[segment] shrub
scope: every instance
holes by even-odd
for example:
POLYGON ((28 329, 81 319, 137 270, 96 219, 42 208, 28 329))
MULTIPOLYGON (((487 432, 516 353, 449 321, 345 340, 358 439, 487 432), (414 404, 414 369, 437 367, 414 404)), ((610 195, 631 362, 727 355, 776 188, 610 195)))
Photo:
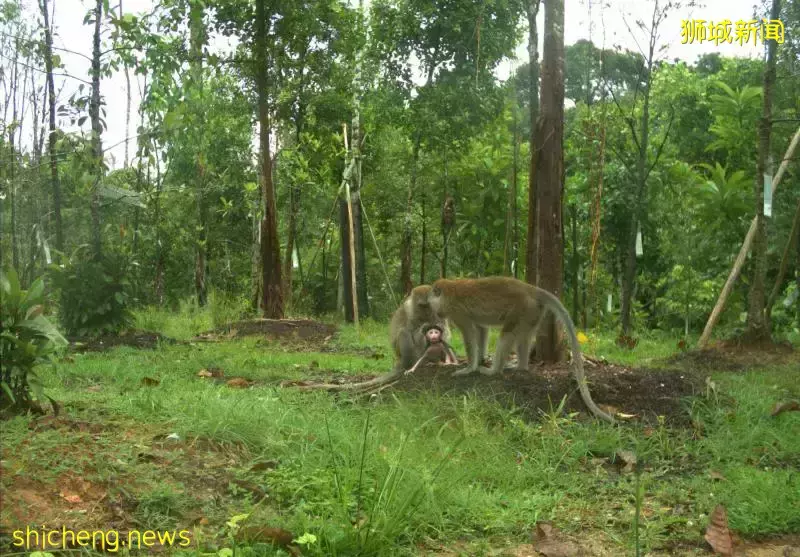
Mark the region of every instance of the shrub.
POLYGON ((130 285, 128 278, 128 267, 126 257, 115 254, 107 254, 100 261, 81 258, 81 252, 77 251, 65 266, 50 266, 55 287, 59 290, 59 321, 69 334, 84 336, 118 332, 132 322, 132 315, 128 308, 130 285))
POLYGON ((27 292, 21 289, 17 274, 11 266, 0 272, 0 347, 0 414, 6 415, 33 410, 41 411, 39 404, 45 397, 40 380, 33 371, 34 366, 43 361, 58 347, 66 344, 66 340, 43 314, 44 284, 42 279, 38 278, 27 292))

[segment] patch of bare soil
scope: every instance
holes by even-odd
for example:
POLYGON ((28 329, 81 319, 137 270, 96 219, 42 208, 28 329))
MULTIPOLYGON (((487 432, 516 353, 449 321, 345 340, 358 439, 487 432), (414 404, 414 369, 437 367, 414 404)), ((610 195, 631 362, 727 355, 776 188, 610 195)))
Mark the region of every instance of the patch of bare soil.
MULTIPOLYGON (((530 417, 539 417, 540 411, 550 411, 558 406, 563 397, 567 397, 565 411, 587 413, 568 363, 532 366, 528 372, 506 371, 501 377, 487 377, 475 374, 464 377, 452 377, 453 367, 431 366, 422 368, 392 385, 391 389, 396 392, 417 392, 430 391, 456 394, 473 393, 506 406, 514 406, 530 417)), ((596 402, 610 412, 648 421, 655 421, 658 416, 664 416, 673 423, 686 423, 690 419, 682 406, 682 399, 695 394, 704 388, 704 376, 682 370, 633 369, 606 363, 588 361, 585 368, 593 398, 596 402)), ((318 369, 314 376, 296 384, 331 383, 331 377, 320 378, 318 369)), ((360 382, 372 377, 336 376, 336 382, 360 382)))
POLYGON ((776 343, 769 341, 750 343, 734 340, 717 343, 707 348, 690 351, 675 355, 667 360, 667 364, 679 366, 685 368, 706 371, 741 371, 747 369, 778 365, 784 365, 796 362, 800 364, 800 353, 787 343, 776 343))
POLYGON ((280 340, 314 342, 323 342, 331 337, 336 331, 336 326, 311 320, 303 319, 292 320, 288 319, 281 320, 269 319, 251 319, 232 323, 218 329, 197 335, 194 340, 207 341, 212 341, 251 336, 260 336, 280 340))
POLYGON ((132 330, 134 331, 125 331, 119 334, 106 334, 96 337, 69 337, 70 346, 70 350, 74 352, 102 352, 118 346, 127 346, 140 349, 156 349, 160 343, 174 343, 178 342, 155 332, 132 330))

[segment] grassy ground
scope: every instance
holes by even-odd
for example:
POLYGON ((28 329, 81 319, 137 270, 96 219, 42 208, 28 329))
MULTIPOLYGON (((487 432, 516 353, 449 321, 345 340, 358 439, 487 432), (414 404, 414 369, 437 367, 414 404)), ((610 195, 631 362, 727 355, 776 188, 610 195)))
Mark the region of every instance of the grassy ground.
MULTIPOLYGON (((186 529, 194 552, 209 554, 282 555, 299 549, 305 555, 520 555, 536 522, 550 521, 591 555, 633 555, 637 534, 642 554, 703 554, 703 534, 715 505, 726 505, 731 528, 747 539, 800 532, 800 412, 769 416, 774 403, 800 396, 800 360, 713 372, 705 392, 684 402, 690 427, 675 427, 667 420, 610 427, 580 417, 546 412, 533 421, 514 408, 487 401, 477 393, 391 393, 360 400, 278 387, 281 381, 317 374, 367 374, 388 371, 391 357, 385 345, 385 325, 367 323, 359 334, 347 327, 322 351, 255 338, 161 346, 154 351, 119 347, 105 353, 73 354, 40 371, 48 393, 64 405, 60 418, 19 417, 3 424, 1 526, 7 551, 11 532, 29 523, 35 527, 165 531, 186 529), (636 454, 638 465, 628 472, 618 450, 636 454), (244 389, 225 385, 230 377, 244 377, 252 383, 244 389), (202 369, 224 371, 225 379, 197 377, 202 369), (640 514, 638 529, 633 527, 638 503, 640 514)), ((615 347, 611 336, 589 334, 586 353, 632 366, 663 366, 678 340, 660 335, 644 339, 631 351, 615 347)), ((185 341, 212 324, 207 314, 176 316, 153 311, 138 315, 138 325, 185 341)), ((702 373, 687 359, 680 371, 702 373)))

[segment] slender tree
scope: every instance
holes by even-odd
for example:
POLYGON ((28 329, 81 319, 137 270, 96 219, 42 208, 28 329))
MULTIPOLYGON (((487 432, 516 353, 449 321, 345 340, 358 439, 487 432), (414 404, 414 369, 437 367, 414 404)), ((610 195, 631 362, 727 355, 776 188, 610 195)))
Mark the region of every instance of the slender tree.
POLYGON ((284 304, 281 271, 280 242, 278 236, 275 192, 272 176, 272 162, 270 154, 270 123, 268 99, 267 56, 267 31, 268 16, 266 8, 266 0, 256 0, 256 13, 254 50, 256 66, 255 70, 258 105, 260 160, 260 175, 264 208, 264 214, 261 224, 261 257, 263 282, 262 299, 262 309, 266 318, 284 318, 284 304))
POLYGON ((98 260, 102 258, 101 223, 100 206, 100 185, 104 172, 104 166, 102 144, 102 124, 100 120, 100 114, 101 96, 100 92, 101 60, 100 40, 103 11, 103 0, 97 0, 94 11, 95 25, 93 40, 93 52, 91 64, 92 84, 92 90, 89 108, 92 130, 92 152, 94 159, 96 175, 94 179, 91 196, 92 250, 94 258, 98 260))
MULTIPOLYGON (((546 0, 545 5, 545 25, 542 70, 541 105, 534 148, 538 153, 535 168, 538 199, 537 220, 539 234, 538 267, 538 286, 560 297, 563 280, 563 240, 562 205, 564 186, 563 142, 564 134, 564 0, 546 0)), ((559 354, 555 324, 551 315, 543 325, 537 346, 537 353, 546 361, 555 361, 559 354)))
MULTIPOLYGON (((764 200, 765 174, 772 171, 769 162, 772 121, 772 106, 776 75, 776 56, 777 40, 767 39, 767 50, 763 81, 763 97, 762 116, 758 124, 758 151, 756 175, 754 181, 754 195, 756 226, 752 249, 753 263, 753 272, 748 297, 747 328, 746 335, 751 341, 770 338, 770 324, 765 310, 766 294, 767 241, 764 217, 764 200)), ((781 0, 773 0, 770 17, 773 21, 780 17, 781 0)))
POLYGON ((530 135, 529 139, 530 151, 530 157, 528 183, 528 214, 526 260, 526 282, 536 284, 538 279, 537 275, 539 242, 537 222, 538 204, 536 173, 538 152, 534 147, 536 143, 539 107, 539 63, 537 18, 541 0, 529 0, 527 13, 529 29, 528 45, 529 63, 529 86, 528 90, 530 118, 530 135))
POLYGON ((190 84, 188 95, 194 100, 191 104, 196 121, 194 132, 198 138, 195 157, 195 191, 197 218, 197 235, 195 243, 195 288, 198 304, 203 307, 207 301, 208 242, 208 212, 206 194, 206 162, 207 154, 205 150, 205 107, 203 101, 203 49, 208 37, 204 20, 204 2, 200 0, 189 0, 189 21, 190 43, 189 63, 190 84))
POLYGON ((47 153, 50 164, 50 187, 53 191, 53 216, 56 228, 56 250, 64 252, 64 228, 61 218, 61 184, 58 178, 58 153, 56 153, 56 89, 53 77, 53 35, 50 20, 50 13, 47 6, 47 0, 42 0, 40 6, 44 20, 44 63, 47 74, 47 98, 49 115, 47 141, 47 153))

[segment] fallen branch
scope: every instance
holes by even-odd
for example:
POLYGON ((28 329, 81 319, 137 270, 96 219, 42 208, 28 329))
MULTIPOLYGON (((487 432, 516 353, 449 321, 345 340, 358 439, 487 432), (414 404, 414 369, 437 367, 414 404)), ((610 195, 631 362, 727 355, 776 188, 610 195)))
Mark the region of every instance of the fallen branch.
POLYGON ((296 386, 296 388, 303 391, 322 390, 326 390, 330 392, 368 392, 375 389, 380 389, 396 382, 404 376, 405 371, 401 369, 384 375, 379 376, 370 380, 356 383, 346 383, 342 384, 330 383, 326 383, 296 386))

